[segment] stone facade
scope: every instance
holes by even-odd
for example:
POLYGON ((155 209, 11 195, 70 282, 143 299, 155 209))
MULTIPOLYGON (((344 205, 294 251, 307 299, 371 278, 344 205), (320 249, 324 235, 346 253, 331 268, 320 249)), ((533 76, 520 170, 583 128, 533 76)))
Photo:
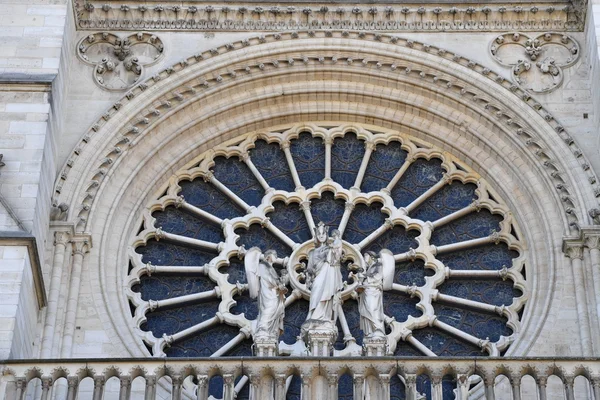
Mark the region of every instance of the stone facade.
POLYGON ((126 293, 128 247, 139 232, 139 220, 165 191, 172 176, 192 168, 202 154, 242 135, 270 133, 296 124, 333 126, 349 124, 377 131, 401 132, 447 152, 478 173, 498 192, 520 227, 527 260, 528 303, 521 318, 522 329, 506 356, 600 357, 600 217, 592 210, 600 208, 600 46, 600 4, 589 2, 489 2, 488 6, 445 2, 350 4, 283 1, 277 5, 250 2, 222 3, 139 1, 0 0, 0 218, 0 359, 149 357, 150 353, 137 332, 126 293), (535 58, 550 43, 556 45, 549 61, 535 58), (521 47, 502 53, 498 45, 506 43, 521 47))

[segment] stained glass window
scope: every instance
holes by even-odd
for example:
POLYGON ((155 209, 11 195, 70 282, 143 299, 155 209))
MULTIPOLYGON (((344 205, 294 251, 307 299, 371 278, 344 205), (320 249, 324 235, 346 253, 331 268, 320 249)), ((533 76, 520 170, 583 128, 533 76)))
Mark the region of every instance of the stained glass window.
MULTIPOLYGON (((268 139, 255 139, 245 158, 223 143, 214 161, 196 164, 213 166, 191 181, 187 173, 172 181, 175 186, 149 206, 152 211, 144 217, 131 256, 127 290, 136 326, 155 356, 183 357, 200 356, 252 356, 252 336, 239 334, 241 329, 251 329, 258 312, 257 301, 247 296, 243 258, 245 251, 252 247, 276 250, 281 261, 276 268, 299 274, 285 264, 288 257, 313 240, 313 229, 319 221, 342 232, 345 248, 356 254, 342 266, 349 293, 354 285, 351 273, 361 253, 389 249, 396 260, 393 286, 383 294, 389 354, 401 356, 501 356, 518 334, 524 301, 525 265, 522 242, 513 235, 517 222, 482 177, 445 153, 430 146, 415 145, 411 138, 392 132, 373 132, 360 128, 342 135, 333 127, 274 132, 268 139), (400 331, 411 332, 407 337, 396 334, 400 331)), ((334 347, 341 355, 348 346, 348 334, 358 346, 363 340, 357 303, 348 293, 343 299, 344 320, 338 320, 339 337, 334 347)), ((287 301, 282 344, 295 344, 308 312, 308 294, 287 301)), ((404 385, 399 377, 391 378, 392 398, 404 398, 404 385)), ((300 398, 301 378, 294 377, 289 385, 288 398, 300 398)), ((341 377, 340 398, 352 396, 352 381, 341 377)), ((425 376, 418 382, 427 396, 429 378, 425 376)), ((211 380, 210 388, 218 397, 220 389, 211 380)), ((453 383, 443 382, 445 397, 453 383)))

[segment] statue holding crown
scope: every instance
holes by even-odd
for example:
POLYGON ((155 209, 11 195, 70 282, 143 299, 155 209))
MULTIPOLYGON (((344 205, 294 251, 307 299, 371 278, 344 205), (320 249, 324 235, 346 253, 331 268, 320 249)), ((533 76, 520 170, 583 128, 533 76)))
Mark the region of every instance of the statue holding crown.
POLYGON ((308 316, 306 321, 319 321, 327 323, 330 322, 334 327, 337 317, 337 310, 338 294, 343 288, 342 274, 340 268, 343 254, 341 237, 340 232, 336 230, 332 231, 331 239, 328 236, 328 228, 321 221, 315 229, 315 248, 310 251, 308 255, 307 274, 307 286, 311 292, 308 316))

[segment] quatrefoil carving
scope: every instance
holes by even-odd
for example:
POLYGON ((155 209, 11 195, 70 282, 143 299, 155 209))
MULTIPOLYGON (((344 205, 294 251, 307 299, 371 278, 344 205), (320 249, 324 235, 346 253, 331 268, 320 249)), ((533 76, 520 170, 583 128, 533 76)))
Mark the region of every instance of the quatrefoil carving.
POLYGON ((490 53, 495 60, 505 66, 512 67, 512 77, 515 83, 530 91, 540 93, 549 92, 560 86, 563 80, 563 69, 572 65, 578 60, 580 53, 579 45, 574 39, 567 35, 561 33, 549 32, 533 37, 517 32, 509 32, 496 37, 489 46, 490 53))
POLYGON ((162 56, 164 49, 163 43, 156 35, 140 32, 123 38, 108 32, 101 32, 88 35, 80 41, 77 47, 77 55, 84 62, 94 67, 93 74, 94 81, 102 88, 111 91, 122 91, 132 86, 139 81, 143 73, 143 68, 157 62, 162 56))

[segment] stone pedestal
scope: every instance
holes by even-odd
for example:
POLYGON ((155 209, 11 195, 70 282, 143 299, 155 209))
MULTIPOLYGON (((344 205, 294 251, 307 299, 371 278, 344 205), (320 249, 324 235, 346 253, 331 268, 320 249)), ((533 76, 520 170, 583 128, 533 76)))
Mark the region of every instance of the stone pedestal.
POLYGON ((256 337, 254 341, 256 352, 256 356, 261 357, 271 357, 279 355, 278 350, 278 345, 277 338, 273 337, 256 337))
POLYGON ((302 335, 307 344, 308 350, 311 356, 330 356, 332 353, 334 344, 338 335, 338 330, 335 324, 329 321, 308 320, 302 326, 302 335))
POLYGON ((364 338, 363 340, 364 356, 376 356, 378 357, 386 355, 387 343, 387 339, 384 337, 375 337, 371 338, 364 338))

